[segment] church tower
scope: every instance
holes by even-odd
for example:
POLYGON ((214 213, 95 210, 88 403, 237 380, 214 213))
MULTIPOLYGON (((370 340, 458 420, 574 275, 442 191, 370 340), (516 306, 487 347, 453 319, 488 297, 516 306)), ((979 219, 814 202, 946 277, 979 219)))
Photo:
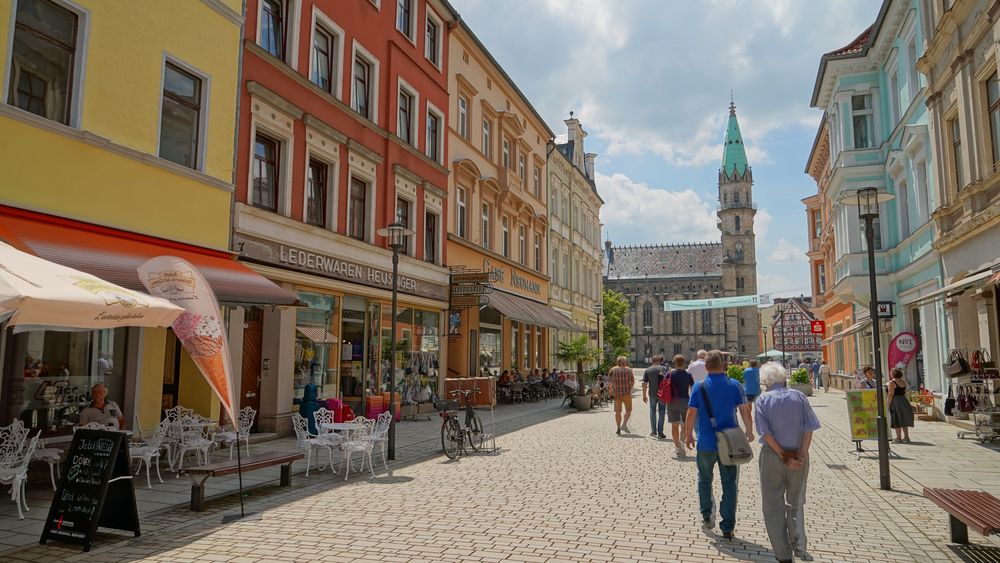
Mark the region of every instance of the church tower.
MULTIPOLYGON (((718 221, 723 249, 723 261, 722 265, 724 296, 757 295, 757 284, 754 220, 757 205, 753 201, 752 188, 753 180, 737 118, 735 104, 731 102, 718 187, 718 221)), ((728 350, 741 356, 756 355, 760 346, 758 334, 759 316, 755 306, 725 309, 726 343, 728 350)))

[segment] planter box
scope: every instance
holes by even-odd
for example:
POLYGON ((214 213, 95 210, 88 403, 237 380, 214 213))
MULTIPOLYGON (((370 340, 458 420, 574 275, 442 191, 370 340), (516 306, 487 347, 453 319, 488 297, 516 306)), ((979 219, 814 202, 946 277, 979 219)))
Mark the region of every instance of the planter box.
POLYGON ((572 403, 575 408, 579 411, 585 411, 591 408, 591 395, 585 395, 581 396, 577 395, 572 398, 572 403))
POLYGON ((807 396, 813 396, 813 388, 811 384, 790 383, 789 388, 797 390, 803 392, 807 396))

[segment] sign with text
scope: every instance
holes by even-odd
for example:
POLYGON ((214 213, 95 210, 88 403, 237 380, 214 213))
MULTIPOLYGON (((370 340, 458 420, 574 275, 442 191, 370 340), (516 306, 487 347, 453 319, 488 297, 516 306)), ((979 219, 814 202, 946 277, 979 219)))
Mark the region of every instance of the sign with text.
POLYGON ((904 368, 919 351, 919 339, 913 332, 901 332, 895 336, 891 342, 888 353, 888 365, 890 368, 904 368))
POLYGON ((879 318, 890 319, 894 317, 894 303, 891 301, 877 301, 877 314, 879 318))
POLYGON ((455 285, 451 287, 451 292, 452 296, 485 295, 491 293, 494 289, 492 285, 482 284, 470 284, 466 285, 455 285))
POLYGON ((500 276, 495 272, 490 271, 488 272, 467 272, 451 273, 451 284, 476 284, 495 283, 500 281, 500 276))
POLYGON ((665 311, 678 311, 725 308, 751 306, 760 306, 760 296, 756 295, 747 295, 743 296, 727 297, 711 299, 679 300, 665 301, 663 306, 665 311))
POLYGON ((852 440, 872 440, 877 439, 877 391, 872 389, 847 390, 847 404, 852 440))
POLYGON ((80 429, 76 432, 67 455, 64 474, 53 499, 39 542, 44 545, 49 539, 83 545, 84 551, 89 551, 98 526, 133 532, 137 538, 140 534, 138 516, 125 432, 80 429))

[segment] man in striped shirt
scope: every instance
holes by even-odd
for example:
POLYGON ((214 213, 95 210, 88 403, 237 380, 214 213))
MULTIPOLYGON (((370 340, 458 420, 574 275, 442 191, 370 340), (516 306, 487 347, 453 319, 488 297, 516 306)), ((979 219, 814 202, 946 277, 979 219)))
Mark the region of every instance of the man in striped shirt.
POLYGON ((615 416, 617 427, 617 434, 630 433, 627 424, 632 411, 632 391, 635 383, 632 369, 628 366, 626 356, 618 356, 617 365, 609 371, 609 390, 614 400, 615 416), (624 416, 622 416, 622 408, 623 404, 625 408, 624 416))

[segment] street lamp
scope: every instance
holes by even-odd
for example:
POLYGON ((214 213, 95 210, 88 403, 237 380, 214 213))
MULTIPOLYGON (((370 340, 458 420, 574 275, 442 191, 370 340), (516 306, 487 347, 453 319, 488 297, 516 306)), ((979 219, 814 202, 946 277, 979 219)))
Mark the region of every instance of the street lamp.
MULTIPOLYGON (((604 353, 603 349, 601 345, 601 337, 603 332, 601 322, 601 317, 603 313, 603 302, 599 302, 594 305, 594 310, 597 316, 597 347, 601 352, 601 359, 603 363, 604 357, 604 353)), ((603 301, 603 294, 601 298, 603 301)))
POLYGON ((840 204, 858 207, 859 219, 864 221, 868 261, 868 270, 870 290, 869 314, 872 324, 873 362, 876 376, 877 396, 877 422, 880 486, 881 490, 891 490, 890 473, 888 455, 888 432, 884 416, 883 375, 881 364, 881 346, 878 326, 876 273, 875 269, 874 222, 879 216, 879 204, 893 200, 895 196, 874 187, 866 187, 843 195, 840 199, 840 204))
POLYGON ((653 328, 652 326, 648 325, 644 325, 643 328, 644 333, 646 336, 646 342, 645 355, 646 365, 651 363, 650 356, 652 355, 652 351, 650 342, 650 338, 653 328))
POLYGON ((397 217, 397 221, 377 231, 378 236, 387 237, 389 246, 393 250, 392 261, 391 334, 390 339, 390 361, 389 368, 390 380, 389 385, 390 399, 388 409, 390 413, 390 424, 388 433, 387 456, 389 460, 395 460, 395 395, 396 377, 395 373, 396 363, 397 331, 398 279, 398 273, 399 251, 405 248, 407 241, 407 237, 415 233, 400 222, 397 217))

